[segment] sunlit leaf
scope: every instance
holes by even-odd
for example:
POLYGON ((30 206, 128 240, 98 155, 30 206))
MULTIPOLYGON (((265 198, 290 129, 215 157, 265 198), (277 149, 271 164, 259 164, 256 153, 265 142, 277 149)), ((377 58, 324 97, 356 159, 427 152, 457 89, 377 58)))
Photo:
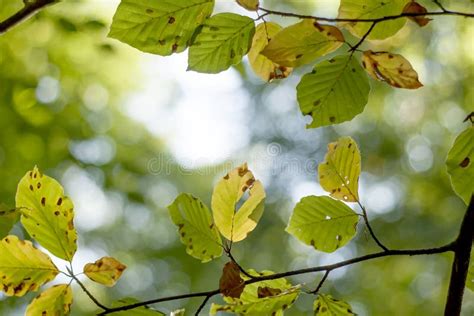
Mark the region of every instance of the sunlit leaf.
POLYGON ((342 202, 326 196, 308 196, 301 199, 295 207, 286 231, 288 232, 306 244, 312 246, 316 249, 326 252, 332 252, 345 245, 355 236, 357 223, 358 223, 359 217, 354 211, 342 202))
MULTIPOLYGON (((166 314, 157 310, 154 309, 148 306, 141 306, 139 307, 123 311, 115 312, 112 314, 119 316, 166 316, 166 314)), ((119 307, 126 306, 138 303, 141 302, 137 299, 128 297, 127 298, 123 298, 116 301, 112 303, 112 307, 114 308, 119 307)))
POLYGON ((283 28, 279 25, 272 22, 265 23, 262 23, 257 26, 255 34, 253 38, 252 45, 248 55, 249 62, 254 72, 261 78, 266 81, 271 81, 274 79, 282 79, 288 77, 294 68, 292 68, 278 65, 263 55, 262 56, 261 52, 272 38, 276 34, 283 28))
MULTIPOLYGON (((409 1, 405 6, 403 10, 403 13, 422 14, 427 12, 427 9, 415 1, 409 1)), ((415 16, 411 17, 407 17, 416 23, 421 27, 422 27, 428 24, 432 19, 428 18, 424 16, 415 16)))
POLYGON ((471 197, 474 192, 474 125, 472 125, 464 130, 456 139, 448 154, 446 162, 448 172, 450 176, 452 186, 457 195, 467 204, 469 204, 471 197))
POLYGON ((259 6, 259 0, 237 0, 237 3, 244 8, 250 11, 257 11, 259 6))
POLYGON ((126 266, 114 258, 110 257, 103 257, 93 263, 89 263, 84 266, 83 272, 92 280, 96 282, 110 287, 115 285, 115 284, 121 276, 123 272, 126 268, 126 266))
POLYGON ((357 315, 352 311, 352 307, 346 302, 339 300, 334 299, 331 295, 319 294, 317 298, 314 302, 313 308, 315 316, 344 316, 357 315))
MULTIPOLYGON (((388 16, 399 15, 407 2, 407 0, 341 0, 338 18, 355 19, 373 19, 388 16)), ((394 35, 403 27, 406 22, 406 18, 400 18, 381 22, 376 25, 368 37, 368 39, 384 39, 394 35)), ((369 29, 371 25, 371 22, 341 22, 340 25, 345 27, 353 34, 361 38, 369 29)))
POLYGON ((189 50, 188 69, 205 73, 217 73, 227 69, 232 65, 239 63, 243 57, 249 50, 255 30, 254 20, 248 17, 232 13, 221 13, 211 17, 204 23, 201 31, 196 38, 189 50))
POLYGON ((359 150, 355 141, 349 137, 341 137, 337 142, 333 142, 328 145, 328 151, 323 162, 318 167, 319 183, 325 191, 329 192, 332 197, 348 202, 354 202, 358 201, 358 187, 359 177, 361 170, 361 159, 359 150))
POLYGON ((55 278, 59 272, 56 266, 54 265, 49 256, 34 247, 31 242, 20 240, 15 235, 9 235, 1 240, 0 245, 0 290, 4 291, 7 296, 22 296, 31 291, 36 291, 39 287, 55 278))
POLYGON ((470 261, 467 278, 466 281, 466 287, 470 289, 472 291, 474 291, 474 248, 472 248, 470 257, 470 261))
POLYGON ((219 287, 221 294, 225 296, 235 298, 239 298, 245 286, 244 281, 240 276, 240 270, 236 263, 230 261, 225 264, 221 278, 220 277, 219 287))
POLYGON ((231 171, 218 182, 214 189, 212 197, 212 207, 214 219, 217 227, 223 236, 229 240, 236 242, 245 239, 250 232, 254 229, 263 213, 265 197, 264 188, 260 181, 256 180, 251 172, 246 163, 231 171), (248 199, 243 203, 239 209, 236 209, 237 204, 243 197, 246 192, 248 192, 248 199))
POLYGON ((195 31, 213 11, 214 4, 214 0, 122 0, 114 16, 110 32, 108 36, 117 39, 134 47, 142 51, 157 54, 163 56, 181 52, 187 48, 195 31))
POLYGON ((371 77, 377 80, 383 81, 397 88, 416 89, 423 86, 418 80, 418 75, 409 62, 402 55, 385 52, 373 52, 371 50, 363 52, 362 63, 363 66, 371 77))
POLYGON ((12 228, 14 224, 18 221, 20 213, 18 209, 10 209, 4 205, 0 204, 0 239, 3 238, 8 235, 12 228))
POLYGON ((222 242, 218 231, 213 222, 208 208, 202 201, 189 194, 180 194, 168 208, 169 212, 174 224, 178 226, 181 241, 186 247, 186 252, 190 255, 204 262, 209 261, 222 255, 222 242))
POLYGON ((72 201, 64 195, 64 191, 61 185, 54 179, 40 173, 36 166, 33 170, 26 173, 19 183, 16 195, 16 207, 22 210, 21 223, 30 235, 44 247, 56 256, 67 261, 71 261, 77 248, 77 234, 73 223, 74 213, 72 201))
POLYGON ((60 284, 52 287, 44 291, 35 298, 28 306, 26 312, 26 316, 50 316, 62 316, 69 315, 71 308, 73 300, 72 290, 69 284, 60 284))
POLYGON ((262 52, 262 54, 274 62, 283 66, 294 67, 306 64, 339 48, 344 43, 344 38, 339 29, 333 26, 320 24, 311 19, 305 19, 300 22, 285 28, 276 34, 262 52))
POLYGON ((185 309, 183 308, 184 309, 179 309, 171 312, 170 315, 171 316, 185 316, 185 309))
POLYGON ((304 75, 297 87, 297 97, 301 112, 305 115, 311 115, 313 120, 306 128, 312 128, 335 124, 350 120, 362 112, 368 101, 368 97, 370 89, 367 76, 363 69, 355 59, 350 55, 341 55, 317 64, 313 71, 304 75))

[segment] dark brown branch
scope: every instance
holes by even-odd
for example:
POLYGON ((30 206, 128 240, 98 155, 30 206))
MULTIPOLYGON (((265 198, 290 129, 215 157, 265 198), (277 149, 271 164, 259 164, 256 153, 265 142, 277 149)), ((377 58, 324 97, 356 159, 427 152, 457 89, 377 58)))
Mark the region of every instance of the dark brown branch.
MULTIPOLYGON (((355 45, 351 47, 350 51, 354 52, 355 51, 357 50, 359 46, 363 43, 370 34, 374 28, 377 24, 377 22, 372 22, 371 26, 369 28, 366 32, 361 38, 355 45)), ((369 230, 371 230, 370 226, 368 224, 368 220, 366 220, 365 212, 364 210, 364 221, 365 219, 368 227, 369 227, 369 230)), ((379 243, 378 240, 377 243, 379 243)), ((372 235, 372 232, 371 233, 372 235)))
POLYGON ((435 0, 432 1, 444 12, 448 12, 448 10, 439 2, 441 1, 435 0))
POLYGON ((37 0, 35 1, 31 1, 25 2, 25 6, 14 14, 5 20, 0 23, 0 34, 4 33, 19 23, 27 18, 31 15, 43 8, 58 1, 59 0, 37 0))
POLYGON ((328 277, 330 273, 331 270, 327 270, 320 281, 315 289, 316 290, 311 291, 310 294, 317 294, 321 288, 328 277))
POLYGON ((210 298, 215 295, 217 294, 212 293, 214 294, 211 294, 207 295, 196 311, 195 314, 195 316, 198 316, 199 314, 207 303, 210 298))
MULTIPOLYGON (((365 208, 359 201, 358 203, 363 212, 363 216, 362 216, 367 227, 372 238, 376 243, 379 247, 385 251, 388 251, 388 248, 382 244, 378 238, 376 236, 372 228, 368 219, 368 216, 365 208)), ((358 44, 351 49, 353 50, 357 49, 358 44)))
POLYGON ((68 267, 68 273, 69 273, 71 278, 75 280, 76 282, 86 294, 97 306, 105 311, 111 310, 110 309, 98 301, 88 290, 80 280, 76 277, 72 271, 68 267))
POLYGON ((454 247, 455 254, 452 269, 445 311, 445 316, 456 316, 460 315, 461 311, 463 297, 468 270, 470 261, 470 256, 472 245, 474 238, 474 194, 471 198, 469 205, 463 220, 458 237, 455 242, 455 249, 454 247))

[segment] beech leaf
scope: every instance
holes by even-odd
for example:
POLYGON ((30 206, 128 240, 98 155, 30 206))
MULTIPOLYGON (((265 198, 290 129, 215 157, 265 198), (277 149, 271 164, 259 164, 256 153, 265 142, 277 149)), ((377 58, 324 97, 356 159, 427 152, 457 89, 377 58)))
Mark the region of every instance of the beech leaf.
POLYGON ((236 298, 240 298, 245 286, 244 281, 240 276, 240 270, 236 263, 230 261, 225 264, 221 278, 220 277, 219 287, 221 294, 228 297, 236 298))
POLYGON ((92 263, 85 264, 83 271, 87 277, 95 282, 111 287, 115 285, 115 284, 121 276, 123 272, 126 268, 126 266, 114 258, 110 257, 104 257, 92 263))
POLYGON ((44 291, 39 295, 28 305, 25 316, 38 316, 42 315, 47 316, 51 315, 54 316, 62 316, 69 315, 71 308, 73 300, 72 290, 70 285, 66 284, 60 284, 52 287, 44 291))

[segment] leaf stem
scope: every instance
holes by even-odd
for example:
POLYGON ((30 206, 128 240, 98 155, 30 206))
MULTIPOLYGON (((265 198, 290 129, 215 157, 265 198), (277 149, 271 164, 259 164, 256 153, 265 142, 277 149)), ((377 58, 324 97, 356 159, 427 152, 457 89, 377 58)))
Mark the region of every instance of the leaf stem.
POLYGON ((71 278, 77 283, 86 294, 97 306, 105 311, 109 311, 110 309, 101 303, 92 295, 81 281, 73 274, 72 270, 68 267, 67 266, 68 273, 69 273, 71 278))
POLYGON ((27 18, 41 9, 56 2, 60 2, 57 0, 37 0, 35 1, 25 1, 24 7, 11 16, 6 19, 0 23, 0 34, 4 33, 27 18))

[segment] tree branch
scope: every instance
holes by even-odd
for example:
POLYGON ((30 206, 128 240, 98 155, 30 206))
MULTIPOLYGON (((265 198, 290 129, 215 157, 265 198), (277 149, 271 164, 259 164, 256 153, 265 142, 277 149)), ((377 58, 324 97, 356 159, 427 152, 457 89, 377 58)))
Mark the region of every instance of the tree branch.
MULTIPOLYGON (((372 238, 376 243, 379 247, 385 251, 388 251, 388 248, 382 244, 378 238, 376 236, 372 228, 368 219, 368 216, 365 207, 358 201, 357 201, 359 205, 363 212, 363 216, 362 216, 367 227, 372 238)), ((358 49, 357 48, 358 44, 351 49, 352 50, 358 49)))
POLYGON ((11 16, 0 23, 0 34, 4 33, 16 25, 41 9, 45 7, 59 1, 57 0, 38 0, 34 1, 25 1, 24 7, 11 16))
POLYGON ((97 306, 105 311, 109 311, 110 309, 104 305, 99 302, 88 290, 80 280, 74 275, 73 271, 68 268, 67 268, 71 278, 75 280, 76 282, 86 294, 97 306))

